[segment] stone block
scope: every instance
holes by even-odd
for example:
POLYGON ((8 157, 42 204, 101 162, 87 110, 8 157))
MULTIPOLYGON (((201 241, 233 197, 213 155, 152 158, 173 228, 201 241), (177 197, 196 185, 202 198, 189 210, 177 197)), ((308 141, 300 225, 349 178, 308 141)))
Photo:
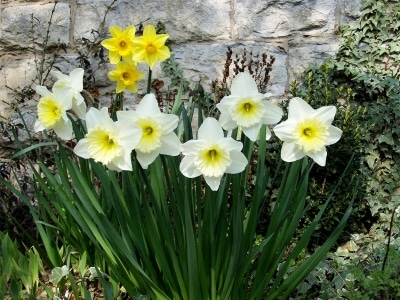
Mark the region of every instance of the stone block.
MULTIPOLYGON (((110 11, 106 19, 105 28, 102 33, 105 37, 109 36, 108 29, 109 25, 117 25, 124 28, 130 25, 149 24, 155 24, 159 21, 164 24, 172 42, 179 43, 196 40, 200 42, 202 41, 217 40, 222 41, 230 39, 230 0, 224 0, 220 1, 208 0, 201 1, 195 0, 177 0, 160 1, 156 0, 146 1, 136 1, 122 0, 117 2, 115 8, 110 11)), ((110 1, 95 1, 79 0, 77 4, 77 8, 75 20, 74 35, 75 38, 85 37, 86 38, 92 38, 91 30, 97 30, 104 16, 106 8, 110 1)))
POLYGON ((21 107, 27 108, 35 105, 37 103, 28 97, 24 97, 13 92, 13 90, 19 91, 26 90, 31 87, 36 76, 36 67, 33 59, 29 58, 23 58, 17 57, 16 59, 10 60, 4 64, 0 72, 0 96, 2 101, 0 101, 0 114, 4 117, 8 118, 10 113, 13 113, 9 106, 18 99, 20 100, 21 107))
MULTIPOLYGON (((2 34, 0 42, 9 50, 20 48, 27 48, 36 44, 42 45, 45 41, 48 24, 54 4, 49 4, 37 5, 16 6, 4 8, 2 15, 2 25, 1 23, 2 34), (34 26, 34 30, 32 33, 32 21, 34 26)), ((56 46, 59 42, 69 44, 70 16, 70 8, 68 3, 58 3, 55 8, 51 24, 49 38, 47 43, 47 47, 56 46)))
POLYGON ((361 16, 361 9, 362 1, 360 0, 341 0, 340 3, 340 10, 341 14, 340 21, 341 25, 347 24, 351 22, 353 22, 361 16))
POLYGON ((236 43, 228 43, 230 44, 188 45, 177 46, 173 49, 177 61, 184 72, 185 77, 191 82, 195 83, 200 81, 206 90, 210 89, 212 80, 217 79, 222 79, 222 73, 226 57, 227 46, 230 45, 234 54, 236 53, 241 54, 244 47, 249 51, 260 54, 264 52, 269 55, 274 55, 275 61, 270 75, 271 77, 267 89, 270 92, 275 96, 281 96, 284 92, 287 85, 286 54, 282 52, 272 44, 260 43, 250 43, 246 44, 236 43))
POLYGON ((308 37, 307 38, 301 37, 295 37, 289 41, 288 62, 288 66, 289 82, 292 82, 294 80, 299 80, 311 62, 319 64, 325 59, 330 56, 334 56, 338 49, 339 45, 339 38, 331 37, 318 37, 314 38, 308 37))
POLYGON ((335 13, 336 3, 332 0, 325 0, 303 1, 298 0, 288 1, 270 1, 248 0, 240 0, 235 2, 234 16, 235 20, 235 25, 234 29, 235 35, 238 39, 253 40, 259 40, 263 38, 271 38, 291 36, 299 33, 307 31, 307 35, 313 36, 323 34, 329 32, 333 32, 335 23, 335 13))

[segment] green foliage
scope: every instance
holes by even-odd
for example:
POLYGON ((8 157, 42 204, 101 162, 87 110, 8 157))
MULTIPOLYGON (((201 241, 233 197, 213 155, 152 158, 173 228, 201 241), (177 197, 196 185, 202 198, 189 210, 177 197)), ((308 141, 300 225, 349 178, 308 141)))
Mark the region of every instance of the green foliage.
POLYGON ((312 247, 318 246, 335 227, 335 220, 345 211, 350 200, 353 196, 352 190, 358 185, 358 193, 354 205, 354 210, 352 216, 349 227, 358 227, 365 211, 365 205, 363 205, 364 194, 362 188, 362 181, 359 170, 361 162, 365 136, 372 125, 372 121, 368 117, 367 110, 365 106, 355 104, 352 100, 353 93, 351 88, 335 81, 336 72, 335 61, 327 59, 320 67, 312 63, 306 71, 303 85, 295 82, 291 85, 291 94, 295 97, 300 97, 306 100, 311 106, 316 107, 331 105, 337 107, 337 113, 333 125, 342 129, 343 133, 339 142, 329 147, 326 167, 315 166, 309 189, 309 206, 305 221, 306 224, 322 204, 327 195, 331 194, 335 187, 335 183, 349 160, 353 157, 353 162, 350 169, 348 178, 336 189, 334 200, 330 205, 320 227, 314 237, 312 247))
MULTIPOLYGON (((335 58, 326 60, 320 67, 312 66, 308 69, 302 85, 295 84, 293 93, 304 96, 313 95, 308 99, 325 105, 327 96, 331 94, 333 101, 346 99, 353 115, 349 122, 344 122, 347 116, 339 114, 336 120, 344 131, 342 140, 331 147, 333 150, 341 148, 348 153, 358 149, 358 163, 354 170, 360 184, 358 207, 353 214, 353 220, 346 231, 359 233, 352 234, 349 241, 320 265, 299 288, 296 299, 309 299, 310 295, 315 298, 330 299, 397 299, 399 295, 399 286, 398 282, 399 270, 398 261, 399 255, 398 224, 392 227, 390 220, 393 212, 400 206, 400 151, 398 141, 400 137, 400 99, 399 68, 400 42, 397 38, 399 27, 400 0, 369 0, 362 3, 362 15, 359 22, 342 28, 343 41, 335 58), (329 84, 323 84, 326 79, 329 84), (385 256, 388 260, 385 266, 385 256), (328 86, 330 90, 323 90, 328 86)), ((336 168, 336 164, 327 166, 328 173, 336 168)), ((329 219, 325 219, 321 222, 329 228, 329 219)), ((344 188, 341 194, 346 195, 344 188)))
POLYGON ((39 272, 43 271, 43 265, 39 253, 34 248, 29 249, 23 254, 18 248, 19 246, 16 241, 11 240, 7 234, 0 232, 1 249, 0 268, 0 298, 5 299, 8 295, 12 297, 12 299, 22 299, 24 295, 29 296, 29 299, 34 299, 37 294, 39 285, 39 272))
MULTIPOLYGON (((374 225, 370 234, 353 234, 348 242, 343 246, 338 248, 336 252, 329 254, 326 259, 319 264, 307 277, 305 281, 298 287, 296 294, 292 295, 293 299, 352 299, 398 299, 400 291, 399 279, 400 273, 400 267, 399 263, 400 253, 400 239, 396 238, 392 241, 388 253, 386 253, 386 246, 385 234, 376 227, 379 225, 374 225)), ((394 233, 398 235, 399 228, 397 226, 394 233)))
POLYGON ((354 77, 362 76, 364 74, 373 74, 377 76, 399 78, 400 74, 399 63, 400 65, 400 42, 398 38, 400 27, 400 11, 399 0, 364 0, 361 9, 362 15, 359 21, 354 24, 342 27, 341 34, 344 39, 337 54, 339 68, 347 75, 354 77))
POLYGON ((338 197, 329 210, 327 217, 323 220, 320 238, 324 238, 324 232, 329 232, 336 214, 343 210, 348 197, 347 190, 356 180, 360 183, 354 212, 348 226, 350 231, 369 229, 375 219, 379 218, 379 213, 389 213, 400 201, 399 191, 400 173, 399 157, 400 149, 397 141, 400 136, 400 99, 399 68, 400 42, 397 38, 399 13, 399 1, 381 0, 363 1, 362 14, 359 22, 342 28, 343 41, 335 58, 326 59, 320 66, 312 65, 307 69, 301 84, 294 82, 291 88, 292 95, 302 97, 315 107, 326 105, 335 105, 338 109, 338 114, 334 124, 343 130, 342 140, 330 147, 326 169, 314 168, 315 180, 310 186, 310 213, 321 204, 320 196, 332 189, 330 185, 346 159, 354 152, 356 158, 352 168, 352 176, 338 191, 338 197))

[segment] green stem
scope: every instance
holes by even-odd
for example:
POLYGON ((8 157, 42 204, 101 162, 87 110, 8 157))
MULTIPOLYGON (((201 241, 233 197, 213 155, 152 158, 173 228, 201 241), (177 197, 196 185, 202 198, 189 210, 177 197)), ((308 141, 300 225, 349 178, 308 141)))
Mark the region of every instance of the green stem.
POLYGON ((149 67, 148 75, 147 88, 147 93, 148 95, 151 91, 151 83, 152 75, 152 71, 149 67))
POLYGON ((206 188, 206 193, 205 198, 207 209, 208 216, 210 224, 209 225, 209 236, 210 240, 209 244, 210 248, 210 256, 211 284, 211 300, 216 300, 216 262, 215 253, 216 249, 215 248, 215 222, 213 206, 213 196, 215 196, 211 190, 207 185, 206 188))

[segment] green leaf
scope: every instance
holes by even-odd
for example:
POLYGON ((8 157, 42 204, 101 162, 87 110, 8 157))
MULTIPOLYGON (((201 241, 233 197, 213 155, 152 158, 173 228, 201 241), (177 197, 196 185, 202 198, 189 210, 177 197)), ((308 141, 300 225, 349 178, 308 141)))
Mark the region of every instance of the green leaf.
POLYGON ((50 280, 52 283, 57 284, 61 281, 61 279, 69 274, 69 271, 67 266, 65 265, 61 267, 57 267, 53 268, 51 273, 50 280))

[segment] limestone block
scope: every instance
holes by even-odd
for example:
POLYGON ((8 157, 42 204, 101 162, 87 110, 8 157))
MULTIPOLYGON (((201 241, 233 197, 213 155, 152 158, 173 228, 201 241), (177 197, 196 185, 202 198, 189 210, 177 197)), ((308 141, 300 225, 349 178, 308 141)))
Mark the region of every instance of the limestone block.
MULTIPOLYGON (((226 57, 227 45, 215 44, 206 45, 198 44, 196 45, 182 45, 173 49, 177 61, 184 72, 185 77, 191 82, 195 83, 200 81, 205 89, 209 90, 211 86, 211 81, 215 79, 222 79, 222 72, 226 57)), ((271 74, 271 78, 269 82, 267 90, 277 97, 284 93, 287 83, 286 58, 286 54, 282 53, 279 49, 270 44, 260 43, 243 44, 235 43, 229 43, 234 53, 241 54, 245 46, 248 51, 256 53, 264 53, 274 55, 276 59, 271 74)))
POLYGON ((8 118, 10 113, 12 113, 11 104, 15 103, 16 99, 20 99, 19 103, 24 109, 36 104, 34 101, 28 97, 17 95, 12 91, 14 90, 19 91, 26 90, 31 87, 36 75, 36 67, 33 59, 27 58, 16 58, 16 59, 7 61, 3 66, 0 72, 0 109, 0 113, 3 117, 8 118))
POLYGON ((295 37, 289 41, 288 64, 289 81, 297 80, 298 81, 304 72, 311 62, 316 63, 320 63, 326 58, 330 56, 334 56, 338 49, 339 45, 339 38, 334 37, 314 38, 309 37, 305 38, 301 37, 295 37))
POLYGON ((235 3, 235 24, 234 31, 237 38, 249 40, 258 40, 261 38, 270 38, 290 36, 302 32, 307 31, 307 35, 313 36, 322 34, 328 32, 333 32, 335 23, 335 14, 336 2, 332 0, 325 0, 303 1, 299 0, 285 1, 238 0, 235 3))
MULTIPOLYGON (((49 21, 54 4, 50 4, 38 5, 32 5, 8 7, 4 8, 2 15, 2 34, 0 43, 11 49, 20 48, 26 48, 32 45, 34 36, 35 44, 42 45, 45 39, 49 21), (32 36, 32 17, 33 15, 34 32, 32 36)), ((50 36, 47 45, 49 47, 58 45, 58 39, 62 43, 69 44, 70 16, 70 6, 66 3, 58 3, 55 8, 50 29, 50 36)))
POLYGON ((354 21, 361 16, 361 10, 362 0, 342 0, 338 3, 340 3, 340 11, 341 15, 340 20, 341 25, 343 25, 354 21))
MULTIPOLYGON (((120 0, 107 16, 105 26, 104 37, 108 36, 108 27, 111 25, 117 25, 124 29, 129 25, 150 24, 155 24, 159 21, 165 24, 167 32, 170 36, 170 41, 177 43, 196 40, 196 41, 215 40, 226 40, 230 38, 230 0, 224 0, 219 1, 209 0, 176 0, 160 1, 156 0, 146 1, 140 1, 120 0)), ((77 8, 75 20, 74 37, 77 38, 83 37, 92 38, 91 31, 98 28, 103 18, 106 8, 110 1, 97 1, 79 0, 77 3, 77 8)))

